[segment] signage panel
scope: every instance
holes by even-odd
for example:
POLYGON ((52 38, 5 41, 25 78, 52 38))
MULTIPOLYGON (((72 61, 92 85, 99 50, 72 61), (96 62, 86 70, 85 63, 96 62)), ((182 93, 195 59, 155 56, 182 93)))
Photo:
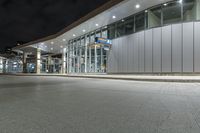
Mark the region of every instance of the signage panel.
POLYGON ((95 43, 99 43, 109 45, 113 44, 111 43, 113 42, 109 39, 97 37, 95 39, 95 43))

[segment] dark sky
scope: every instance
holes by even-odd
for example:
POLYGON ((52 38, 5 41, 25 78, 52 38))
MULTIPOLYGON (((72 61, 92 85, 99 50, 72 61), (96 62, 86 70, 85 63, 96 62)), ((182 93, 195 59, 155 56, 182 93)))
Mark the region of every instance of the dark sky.
POLYGON ((0 52, 7 46, 15 46, 17 41, 27 42, 47 36, 55 33, 61 30, 65 27, 96 8, 110 0, 0 0, 0 52))

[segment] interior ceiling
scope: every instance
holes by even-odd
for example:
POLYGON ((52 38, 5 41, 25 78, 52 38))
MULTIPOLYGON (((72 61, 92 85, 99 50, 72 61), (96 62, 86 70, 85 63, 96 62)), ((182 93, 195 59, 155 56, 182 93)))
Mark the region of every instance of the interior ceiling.
POLYGON ((37 47, 43 49, 41 50, 47 51, 53 53, 60 53, 62 52, 62 48, 66 45, 68 41, 74 38, 73 35, 74 34, 77 36, 75 37, 83 35, 86 33, 105 26, 114 22, 122 19, 136 13, 146 9, 153 6, 170 1, 172 0, 124 0, 124 1, 112 7, 108 10, 107 10, 92 18, 83 23, 67 32, 60 36, 52 40, 50 40, 36 44, 30 46, 37 48, 37 47), (140 4, 140 8, 138 9, 134 8, 136 4, 140 4), (112 16, 116 16, 116 19, 113 19, 112 16), (86 30, 86 32, 84 33, 83 34, 83 30, 86 30), (98 24, 99 25, 98 27, 94 24, 98 24), (64 42, 63 40, 64 38, 64 42))

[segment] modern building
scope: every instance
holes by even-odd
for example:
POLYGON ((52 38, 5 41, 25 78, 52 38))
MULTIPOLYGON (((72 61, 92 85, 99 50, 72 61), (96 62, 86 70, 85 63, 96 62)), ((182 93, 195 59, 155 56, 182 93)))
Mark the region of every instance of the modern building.
POLYGON ((200 0, 117 0, 110 0, 109 2, 75 22, 56 34, 13 48, 13 50, 23 54, 23 65, 24 72, 49 73, 111 73, 116 74, 125 73, 123 74, 140 73, 170 74, 179 73, 200 73, 200 0))
POLYGON ((0 73, 5 73, 7 68, 6 63, 7 60, 6 57, 5 57, 2 55, 0 55, 0 73))
POLYGON ((0 55, 0 73, 22 73, 23 67, 21 56, 22 55, 16 55, 12 53, 5 53, 7 54, 0 55))

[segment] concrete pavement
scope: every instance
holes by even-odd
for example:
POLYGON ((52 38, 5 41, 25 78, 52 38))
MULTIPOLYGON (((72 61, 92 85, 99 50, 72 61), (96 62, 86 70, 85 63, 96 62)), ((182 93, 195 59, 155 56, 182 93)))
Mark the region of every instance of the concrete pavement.
POLYGON ((0 76, 0 133, 200 133, 200 83, 176 83, 154 82, 144 82, 120 80, 114 80, 75 78, 69 78, 54 76, 50 77, 44 76, 36 77, 38 76, 0 76))

